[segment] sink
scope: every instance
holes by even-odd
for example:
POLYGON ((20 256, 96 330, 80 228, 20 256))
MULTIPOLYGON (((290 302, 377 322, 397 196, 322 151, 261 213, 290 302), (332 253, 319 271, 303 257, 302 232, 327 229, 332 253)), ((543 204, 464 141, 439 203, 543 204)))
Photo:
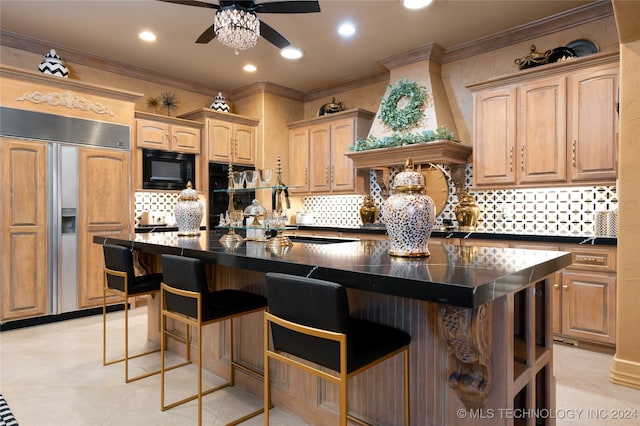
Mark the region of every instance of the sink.
POLYGON ((358 241, 357 239, 347 238, 333 237, 311 236, 289 236, 288 238, 293 242, 305 243, 316 244, 331 244, 358 241))

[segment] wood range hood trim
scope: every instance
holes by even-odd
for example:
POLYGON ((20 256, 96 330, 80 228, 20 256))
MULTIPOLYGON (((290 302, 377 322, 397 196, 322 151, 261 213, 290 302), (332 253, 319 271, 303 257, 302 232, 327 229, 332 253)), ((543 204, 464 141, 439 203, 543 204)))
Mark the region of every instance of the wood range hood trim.
POLYGON ((466 164, 468 158, 472 152, 472 147, 457 142, 446 140, 439 140, 430 142, 387 148, 383 148, 344 153, 354 162, 354 166, 358 169, 380 169, 395 166, 404 165, 409 156, 415 164, 426 164, 430 163, 445 164, 466 164))

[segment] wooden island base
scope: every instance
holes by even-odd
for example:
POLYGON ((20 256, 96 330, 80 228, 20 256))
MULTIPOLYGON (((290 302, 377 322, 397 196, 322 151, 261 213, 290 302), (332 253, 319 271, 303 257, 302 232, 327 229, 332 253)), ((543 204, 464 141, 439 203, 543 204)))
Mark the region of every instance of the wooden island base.
MULTIPOLYGON (((332 243, 297 242, 283 250, 273 251, 263 244, 250 242, 231 247, 222 245, 220 234, 208 231, 197 237, 183 238, 172 232, 98 236, 93 239, 96 244, 120 244, 141 252, 139 258, 148 271, 159 271, 159 256, 166 253, 199 258, 208 265, 208 283, 211 289, 237 288, 264 295, 266 272, 280 272, 337 282, 348 289, 351 315, 402 329, 411 335, 410 358, 410 412, 412 425, 555 425, 555 383, 553 378, 551 287, 549 276, 571 264, 571 253, 564 252, 446 244, 432 244, 430 257, 418 259, 392 258, 389 254, 390 242, 367 240, 332 243)), ((374 425, 401 425, 403 419, 402 360, 398 355, 358 375, 349 382, 349 411, 374 425)), ((326 425, 337 423, 338 388, 284 363, 273 363, 272 401, 276 406, 301 418, 309 424, 326 425)), ((234 348, 240 362, 263 370, 263 317, 258 313, 235 321, 234 348)), ((204 368, 225 379, 229 360, 226 348, 230 337, 228 325, 213 324, 204 328, 204 368)), ((159 301, 157 297, 149 302, 149 339, 159 343, 159 301)), ((263 384, 238 372, 236 385, 262 398, 263 384)), ((169 349, 179 353, 184 350, 179 343, 169 341, 169 349)), ((181 326, 168 324, 177 333, 185 333, 181 326)))
MULTIPOLYGON (((475 308, 464 308, 349 288, 349 298, 352 315, 403 329, 412 336, 410 360, 411 425, 491 425, 536 424, 536 417, 547 418, 541 424, 554 425, 555 399, 552 354, 552 336, 549 320, 551 290, 548 281, 544 280, 475 308)), ((299 417, 308 423, 320 425, 337 424, 337 386, 280 363, 274 363, 272 371, 272 402, 278 407, 299 417)), ((376 425, 402 425, 402 357, 395 357, 352 379, 349 384, 349 408, 352 413, 376 425)), ((263 355, 262 315, 258 313, 236 321, 235 352, 241 361, 262 371, 263 355)), ((206 326, 203 331, 205 368, 223 378, 228 374, 228 323, 206 326)), ((243 288, 264 294, 264 273, 211 264, 210 285, 216 288, 243 288)), ((149 302, 149 339, 159 343, 159 298, 149 302)), ((235 384, 262 399, 262 383, 239 372, 235 384)), ((169 349, 184 354, 182 345, 170 341, 169 349)))

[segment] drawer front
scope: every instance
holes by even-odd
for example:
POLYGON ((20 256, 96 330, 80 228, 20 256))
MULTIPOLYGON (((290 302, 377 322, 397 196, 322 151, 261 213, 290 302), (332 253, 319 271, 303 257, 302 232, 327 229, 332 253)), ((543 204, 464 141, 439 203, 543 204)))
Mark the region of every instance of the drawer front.
POLYGON ((564 250, 573 252, 573 263, 567 269, 574 269, 609 272, 616 272, 616 248, 605 248, 578 246, 565 246, 564 250))

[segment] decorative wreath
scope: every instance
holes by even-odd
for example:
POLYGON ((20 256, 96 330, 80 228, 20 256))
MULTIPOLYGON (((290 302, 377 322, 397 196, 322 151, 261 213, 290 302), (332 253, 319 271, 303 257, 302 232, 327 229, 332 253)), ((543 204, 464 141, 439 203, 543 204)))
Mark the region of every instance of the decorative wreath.
POLYGON ((389 86, 391 89, 386 99, 382 101, 379 119, 388 127, 394 131, 406 131, 418 125, 424 115, 424 105, 427 98, 427 92, 425 86, 418 86, 416 82, 405 79, 401 79, 396 86, 389 86), (397 105, 400 100, 405 97, 409 100, 408 104, 402 109, 398 109, 397 105))

